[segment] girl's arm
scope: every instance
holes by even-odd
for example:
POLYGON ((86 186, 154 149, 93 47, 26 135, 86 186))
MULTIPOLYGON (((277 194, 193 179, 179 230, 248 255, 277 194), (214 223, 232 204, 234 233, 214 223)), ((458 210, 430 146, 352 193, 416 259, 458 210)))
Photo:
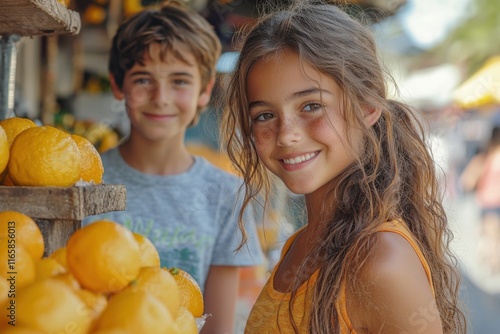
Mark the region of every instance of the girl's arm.
POLYGON ((239 280, 239 268, 232 266, 221 266, 211 265, 205 286, 204 300, 205 306, 205 314, 210 314, 206 321, 201 333, 233 334, 234 330, 235 309, 238 296, 239 280))
POLYGON ((361 273, 361 291, 356 293, 349 289, 347 299, 353 298, 348 304, 348 312, 353 314, 352 318, 353 326, 360 332, 392 334, 414 334, 418 333, 435 334, 443 334, 440 316, 433 294, 422 264, 411 245, 401 236, 395 233, 387 232, 381 232, 377 234, 378 241, 373 252, 368 259, 361 273))

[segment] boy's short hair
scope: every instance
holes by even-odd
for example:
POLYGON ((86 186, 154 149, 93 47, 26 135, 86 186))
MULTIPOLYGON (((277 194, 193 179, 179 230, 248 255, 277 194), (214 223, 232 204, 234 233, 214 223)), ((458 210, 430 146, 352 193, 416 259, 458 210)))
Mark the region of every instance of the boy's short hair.
POLYGON ((168 52, 173 52, 178 59, 185 61, 181 51, 185 48, 195 57, 201 74, 203 90, 211 78, 215 76, 215 66, 221 52, 221 44, 211 25, 200 15, 177 1, 165 1, 157 7, 149 8, 131 17, 120 26, 113 38, 109 59, 109 71, 113 76, 118 87, 122 88, 125 73, 133 67, 136 62, 142 63, 145 51, 149 50, 150 45, 156 43, 161 44, 161 58, 165 57, 168 52))

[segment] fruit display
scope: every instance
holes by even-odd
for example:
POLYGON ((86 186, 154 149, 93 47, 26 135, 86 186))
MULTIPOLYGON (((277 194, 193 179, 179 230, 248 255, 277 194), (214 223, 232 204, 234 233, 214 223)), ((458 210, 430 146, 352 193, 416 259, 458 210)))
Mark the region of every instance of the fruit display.
POLYGON ((69 187, 77 184, 81 185, 90 184, 101 184, 104 171, 99 153, 87 139, 50 126, 38 126, 32 120, 16 117, 0 121, 0 128, 4 131, 0 131, 0 151, 6 151, 5 136, 8 144, 8 154, 2 154, 0 159, 0 184, 11 186, 50 186, 69 187), (1 167, 5 164, 6 156, 8 160, 7 165, 2 169, 1 167))
POLYGON ((118 223, 107 220, 101 220, 85 226, 71 235, 65 246, 44 257, 39 253, 44 241, 35 221, 18 211, 0 212, 0 307, 10 313, 0 321, 0 332, 5 333, 120 333, 124 334, 141 333, 183 334, 198 333, 203 323, 203 296, 199 286, 189 274, 178 268, 161 268, 157 250, 147 237, 132 232, 118 223), (144 249, 147 256, 141 256, 144 249))

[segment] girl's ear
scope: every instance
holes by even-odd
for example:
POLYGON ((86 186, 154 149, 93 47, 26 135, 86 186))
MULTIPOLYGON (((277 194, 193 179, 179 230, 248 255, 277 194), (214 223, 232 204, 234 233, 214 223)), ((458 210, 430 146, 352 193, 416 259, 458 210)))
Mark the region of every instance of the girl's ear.
POLYGON ((370 127, 377 122, 381 115, 381 111, 380 109, 376 109, 372 107, 366 107, 365 110, 364 122, 367 127, 370 127))
POLYGON ((124 94, 120 87, 118 86, 114 77, 112 74, 109 74, 109 78, 111 86, 111 89, 115 98, 118 100, 123 100, 124 98, 124 94))
POLYGON ((198 107, 202 108, 207 106, 210 101, 211 97, 211 95, 215 82, 215 77, 212 77, 209 81, 205 87, 205 88, 201 93, 198 99, 198 107))

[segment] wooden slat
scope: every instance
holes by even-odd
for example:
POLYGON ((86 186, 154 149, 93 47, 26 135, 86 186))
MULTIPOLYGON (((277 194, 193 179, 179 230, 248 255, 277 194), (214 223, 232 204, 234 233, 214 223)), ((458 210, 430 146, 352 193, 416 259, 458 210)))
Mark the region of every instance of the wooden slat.
POLYGON ((125 209, 126 203, 126 191, 124 185, 106 185, 102 185, 63 187, 14 187, 0 186, 0 211, 12 210, 21 212, 33 218, 48 220, 61 220, 82 221, 86 216, 115 211, 121 211, 125 209))
POLYGON ((80 16, 77 12, 70 10, 56 0, 2 0, 0 3, 0 35, 6 35, 35 36, 44 35, 63 34, 67 33, 74 34, 78 34, 80 30, 81 24, 80 16))

